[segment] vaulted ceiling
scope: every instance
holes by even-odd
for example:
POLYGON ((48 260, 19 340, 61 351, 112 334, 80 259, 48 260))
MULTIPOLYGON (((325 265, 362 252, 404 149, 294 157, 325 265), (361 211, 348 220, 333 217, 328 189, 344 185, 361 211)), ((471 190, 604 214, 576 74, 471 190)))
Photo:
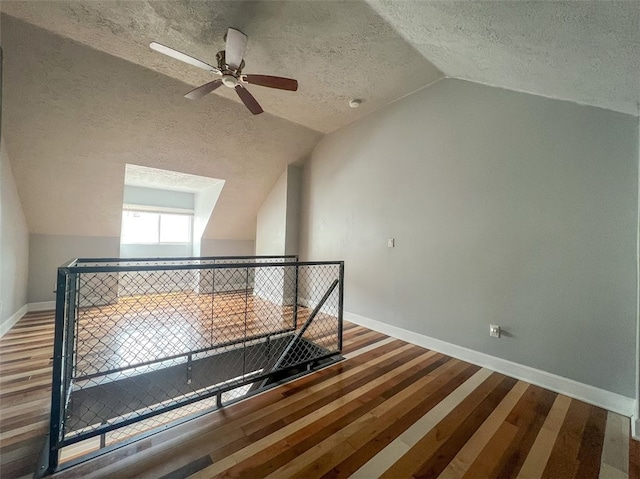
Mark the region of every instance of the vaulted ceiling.
POLYGON ((640 1, 410 1, 406 0, 288 1, 143 0, 131 1, 2 1, 1 39, 4 52, 3 134, 31 231, 56 234, 118 235, 125 162, 227 179, 205 238, 252 238, 257 210, 286 164, 305 160, 322 135, 447 76, 638 115, 640 96, 640 1), (211 79, 208 73, 149 50, 149 42, 157 41, 211 63, 224 45, 222 36, 230 25, 248 34, 245 72, 295 77, 301 86, 296 93, 251 86, 251 90, 267 113, 253 118, 238 101, 234 93, 225 88, 193 103, 180 95, 211 79), (354 97, 365 100, 359 109, 350 109, 347 102, 354 97))
POLYGON ((638 116, 640 96, 640 1, 580 1, 408 1, 368 0, 369 4, 412 46, 448 76, 505 88, 604 108, 638 116))
MULTIPOLYGON (((266 111, 320 132, 328 132, 340 126, 440 78, 442 74, 426 59, 410 45, 366 3, 361 1, 188 1, 184 0, 148 1, 64 1, 26 2, 2 1, 2 10, 8 14, 61 35, 192 85, 199 85, 213 79, 209 73, 150 50, 149 42, 156 41, 215 65, 215 54, 224 48, 223 36, 231 25, 248 35, 245 72, 297 78, 300 86, 296 94, 256 86, 249 88, 266 111), (358 110, 349 109, 348 101, 354 97, 366 100, 358 110)), ((222 87, 214 93, 238 101, 235 92, 222 87)))
POLYGON ((203 237, 219 239, 252 239, 255 235, 255 220, 258 209, 287 164, 306 159, 321 137, 319 132, 270 114, 253 117, 242 104, 213 94, 204 102, 190 102, 180 95, 189 86, 177 80, 9 17, 2 17, 2 45, 4 52, 2 134, 30 232, 41 234, 118 237, 120 232, 126 165, 131 164, 227 180, 203 237))

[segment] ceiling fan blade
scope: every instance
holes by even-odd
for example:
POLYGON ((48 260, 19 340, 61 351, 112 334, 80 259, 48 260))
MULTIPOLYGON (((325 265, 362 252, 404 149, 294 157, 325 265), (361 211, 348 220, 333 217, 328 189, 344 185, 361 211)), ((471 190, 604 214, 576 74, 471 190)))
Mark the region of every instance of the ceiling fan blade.
POLYGON ((236 85, 235 90, 242 101, 249 110, 255 115, 257 115, 263 112, 263 110, 257 101, 249 91, 241 85, 236 85))
POLYGON ((226 63, 231 69, 236 70, 239 68, 243 61, 247 40, 247 36, 240 31, 233 28, 229 28, 226 36, 225 59, 226 63))
POLYGON ((222 85, 222 79, 218 79, 205 84, 198 87, 184 95, 187 98, 193 100, 198 99, 210 93, 222 85))
POLYGON ((248 83, 266 87, 292 91, 297 91, 298 85, 297 80, 287 78, 265 75, 252 75, 243 75, 243 79, 248 83))
POLYGON ((219 73, 218 68, 201 61, 195 58, 178 51, 169 47, 163 45, 156 42, 150 42, 150 48, 154 50, 169 56, 173 58, 214 73, 219 73))

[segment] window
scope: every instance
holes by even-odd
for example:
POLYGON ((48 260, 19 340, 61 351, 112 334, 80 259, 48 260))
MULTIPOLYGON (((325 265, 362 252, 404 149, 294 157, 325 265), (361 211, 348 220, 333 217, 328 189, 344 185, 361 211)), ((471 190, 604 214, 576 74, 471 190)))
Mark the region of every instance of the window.
POLYGON ((123 210, 121 243, 126 244, 142 244, 183 243, 191 243, 191 236, 192 214, 176 213, 169 213, 157 211, 144 211, 132 209, 123 210))

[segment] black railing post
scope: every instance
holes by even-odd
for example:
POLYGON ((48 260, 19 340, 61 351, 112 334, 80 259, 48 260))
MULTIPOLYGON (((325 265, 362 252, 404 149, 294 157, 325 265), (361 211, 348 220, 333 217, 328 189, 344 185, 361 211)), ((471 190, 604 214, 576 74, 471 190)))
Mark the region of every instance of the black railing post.
POLYGON ((247 373, 246 356, 246 351, 247 329, 248 303, 249 283, 249 267, 246 267, 245 282, 245 299, 244 322, 244 332, 243 355, 242 353, 243 359, 243 376, 247 373))
POLYGON ((49 443, 48 466, 47 473, 53 473, 58 466, 59 456, 59 445, 61 438, 64 401, 62 384, 63 380, 63 358, 65 342, 65 321, 67 276, 68 272, 64 268, 59 268, 57 273, 56 290, 56 302, 53 359, 52 393, 51 398, 51 409, 49 443))
POLYGON ((341 261, 339 268, 339 283, 338 324, 338 351, 342 353, 343 341, 343 313, 344 305, 343 307, 344 295, 344 261, 341 261))
POLYGON ((67 303, 65 340, 64 359, 64 366, 63 399, 65 406, 69 395, 69 388, 75 373, 76 333, 77 335, 77 312, 80 306, 80 273, 69 273, 67 277, 67 290, 66 297, 67 303))
MULTIPOLYGON (((216 320, 216 276, 215 278, 216 270, 211 267, 211 329, 211 339, 208 344, 212 346, 215 344, 214 339, 216 320)), ((212 263, 215 264, 215 261, 212 263)))
POLYGON ((299 267, 297 263, 297 258, 296 256, 295 275, 295 284, 293 312, 293 316, 294 330, 297 329, 298 315, 298 305, 299 283, 299 267))
MULTIPOLYGON (((106 433, 104 433, 100 435, 99 440, 99 445, 100 449, 102 449, 106 447, 106 433)), ((102 421, 101 425, 104 427, 107 424, 106 421, 102 421)))
POLYGON ((77 375, 77 339, 80 333, 80 323, 78 320, 78 312, 80 308, 80 301, 81 285, 80 281, 81 273, 73 273, 72 278, 74 278, 74 291, 75 299, 74 303, 75 307, 73 317, 74 327, 75 325, 74 334, 74 341, 72 346, 73 362, 74 367, 73 372, 75 378, 77 375))
POLYGON ((188 354, 187 365, 187 384, 191 385, 192 381, 192 371, 193 367, 192 360, 192 354, 188 354))

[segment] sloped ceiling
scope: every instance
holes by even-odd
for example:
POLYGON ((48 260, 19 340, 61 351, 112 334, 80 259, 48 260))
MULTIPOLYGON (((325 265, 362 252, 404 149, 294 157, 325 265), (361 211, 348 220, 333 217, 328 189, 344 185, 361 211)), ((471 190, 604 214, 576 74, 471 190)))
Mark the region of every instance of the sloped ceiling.
POLYGON ((4 53, 3 134, 29 228, 31 233, 96 236, 119 236, 126 163, 227 180, 203 237, 221 239, 253 239, 255 235, 255 218, 260 205, 287 164, 306 159, 322 134, 268 113, 253 118, 239 103, 214 95, 209 102, 193 103, 184 101, 180 93, 188 86, 176 80, 9 17, 3 17, 1 34, 4 53))
POLYGON ((21 1, 2 0, 1 38, 4 54, 3 134, 31 232, 37 233, 118 236, 125 163, 226 179, 226 183, 204 237, 222 239, 253 239, 258 208, 287 164, 305 160, 322 135, 440 79, 444 75, 638 115, 640 87, 640 1, 410 1, 406 0, 286 1, 146 0, 21 1), (207 73, 149 50, 149 42, 157 41, 212 63, 223 44, 222 37, 228 26, 239 28, 249 35, 245 72, 292 76, 301 82, 297 93, 250 87, 267 114, 251 116, 226 87, 193 103, 181 95, 212 78, 207 73), (350 98, 364 98, 363 106, 354 110, 346 105, 350 98))
POLYGON ((640 96, 640 1, 412 1, 368 0, 369 4, 417 50, 448 76, 524 92, 596 106, 638 116, 640 96))
MULTIPOLYGON (((215 65, 215 54, 224 48, 223 36, 231 25, 249 35, 244 72, 295 77, 299 82, 299 91, 294 93, 253 86, 249 88, 266 111, 321 132, 329 132, 386 104, 442 77, 440 72, 363 1, 199 1, 185 0, 145 1, 141 0, 109 1, 2 1, 3 12, 94 48, 165 74, 189 84, 182 94, 214 78, 208 73, 150 50, 149 42, 156 41, 215 65), (361 97, 365 102, 356 110, 349 108, 348 100, 361 97)), ((220 95, 239 102, 237 95, 228 88, 220 88, 211 96, 220 95)), ((213 107, 209 96, 199 101, 213 107)))
MULTIPOLYGON (((640 0, 553 1, 409 0, 311 0, 307 1, 127 0, 40 1, 2 0, 1 11, 90 46, 166 74, 194 86, 209 80, 207 73, 150 51, 148 45, 152 39, 213 63, 216 52, 224 47, 222 37, 228 26, 239 28, 249 35, 245 72, 293 76, 300 81, 300 92, 293 93, 253 87, 253 92, 268 112, 325 133, 432 82, 443 75, 639 115, 640 88, 640 0), (366 99, 360 110, 350 110, 346 102, 355 96, 366 99)), ((216 93, 238 101, 232 91, 220 88, 216 93)))

